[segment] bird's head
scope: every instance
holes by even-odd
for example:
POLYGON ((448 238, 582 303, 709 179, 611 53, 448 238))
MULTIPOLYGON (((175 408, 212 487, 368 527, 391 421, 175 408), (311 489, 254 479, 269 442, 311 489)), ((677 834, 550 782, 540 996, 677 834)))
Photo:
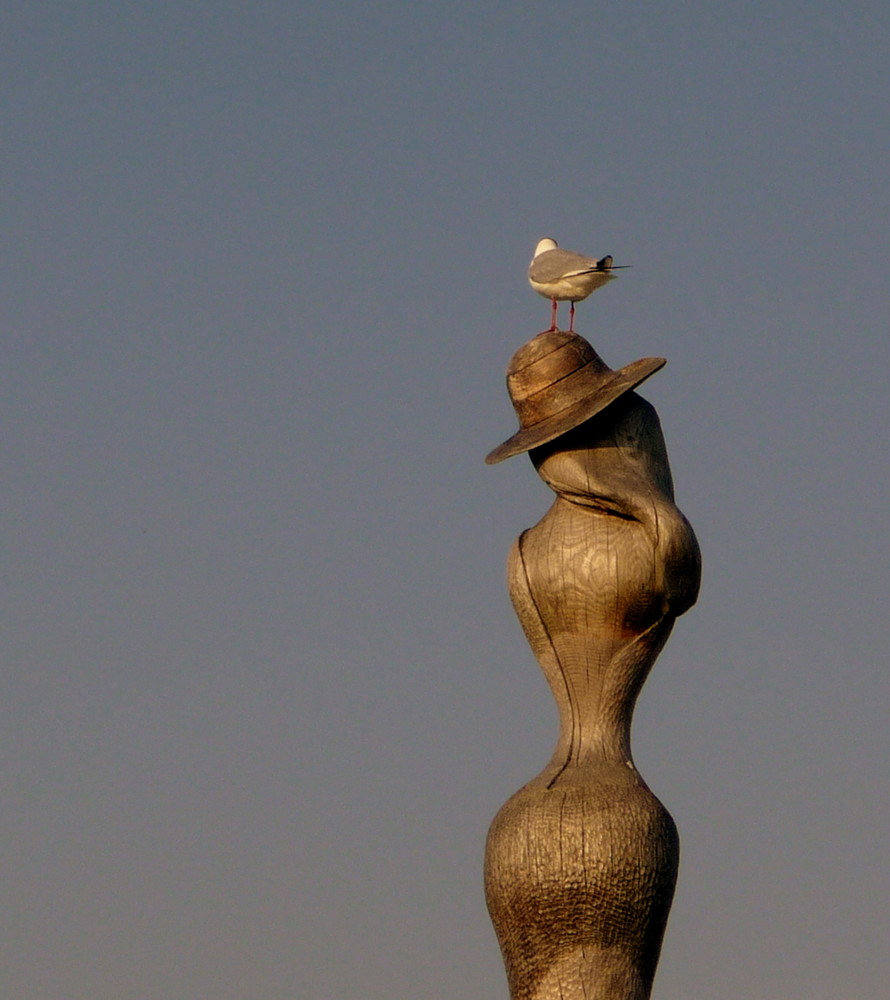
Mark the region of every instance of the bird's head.
POLYGON ((546 236, 539 241, 535 249, 533 259, 543 253, 557 248, 558 245, 556 241, 546 236))

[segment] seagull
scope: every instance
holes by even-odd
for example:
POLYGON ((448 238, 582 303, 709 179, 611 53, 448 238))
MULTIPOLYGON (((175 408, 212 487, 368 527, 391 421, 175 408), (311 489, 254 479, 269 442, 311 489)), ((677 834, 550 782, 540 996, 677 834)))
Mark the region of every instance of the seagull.
POLYGON ((611 273, 615 269, 631 265, 613 265, 613 257, 609 254, 597 260, 572 251, 560 249, 554 239, 547 237, 538 242, 528 273, 529 282, 534 291, 551 300, 552 305, 550 330, 556 330, 558 302, 567 300, 571 302, 569 332, 573 332, 575 302, 584 299, 597 289, 617 276, 611 273))

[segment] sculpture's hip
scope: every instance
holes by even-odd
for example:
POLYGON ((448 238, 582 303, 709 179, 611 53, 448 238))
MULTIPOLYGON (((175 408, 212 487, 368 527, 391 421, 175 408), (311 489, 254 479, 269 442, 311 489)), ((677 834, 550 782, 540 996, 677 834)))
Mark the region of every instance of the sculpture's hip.
POLYGON ((485 894, 505 960, 513 1000, 562 1000, 572 997, 639 1000, 649 996, 676 880, 679 850, 676 829, 669 814, 631 768, 611 765, 583 773, 584 768, 575 768, 551 788, 535 780, 513 796, 498 813, 490 828, 486 853, 485 894))

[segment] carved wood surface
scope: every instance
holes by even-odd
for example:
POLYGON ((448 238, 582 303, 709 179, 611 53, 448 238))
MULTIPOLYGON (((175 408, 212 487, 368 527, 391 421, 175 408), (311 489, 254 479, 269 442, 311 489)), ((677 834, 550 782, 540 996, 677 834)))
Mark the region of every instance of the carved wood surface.
POLYGON ((643 1000, 649 997, 677 875, 679 844, 673 820, 635 769, 630 750, 631 715, 641 686, 678 617, 696 601, 700 576, 700 555, 693 531, 674 503, 670 469, 658 419, 653 407, 631 391, 590 420, 530 454, 539 474, 558 495, 547 514, 513 544, 508 563, 508 585, 516 613, 552 690, 559 710, 560 730, 556 749, 547 767, 504 805, 490 827, 486 851, 485 882, 487 904, 501 945, 513 1000, 643 1000))

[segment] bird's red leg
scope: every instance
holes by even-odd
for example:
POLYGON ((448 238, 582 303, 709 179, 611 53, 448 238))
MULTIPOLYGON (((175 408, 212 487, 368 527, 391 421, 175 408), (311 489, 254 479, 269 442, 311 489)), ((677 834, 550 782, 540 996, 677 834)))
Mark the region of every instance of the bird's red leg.
POLYGON ((551 320, 550 331, 553 331, 557 329, 557 314, 558 304, 556 299, 552 300, 551 316, 551 320))
POLYGON ((570 304, 570 315, 569 332, 573 332, 573 326, 575 311, 575 303, 573 299, 570 304))

